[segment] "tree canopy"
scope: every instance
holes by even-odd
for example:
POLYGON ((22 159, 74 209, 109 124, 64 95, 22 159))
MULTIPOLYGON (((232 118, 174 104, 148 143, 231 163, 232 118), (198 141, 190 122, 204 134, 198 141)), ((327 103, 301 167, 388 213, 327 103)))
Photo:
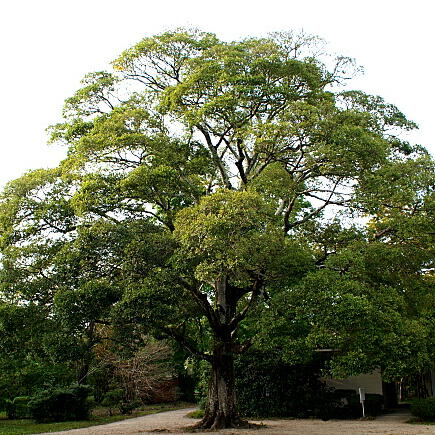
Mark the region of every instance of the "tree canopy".
POLYGON ((281 346, 291 360, 324 348, 335 349, 332 366, 337 373, 352 374, 379 367, 391 378, 425 368, 433 358, 433 331, 434 163, 423 147, 409 144, 400 134, 416 127, 398 108, 379 97, 342 89, 355 70, 353 60, 343 57, 331 58, 318 51, 318 39, 285 32, 233 42, 220 41, 214 34, 181 29, 146 38, 117 57, 110 71, 88 73, 78 91, 65 101, 63 122, 51 127, 51 139, 68 145, 68 156, 56 169, 33 171, 7 185, 0 202, 0 229, 2 256, 1 282, 3 299, 45 309, 81 343, 81 378, 88 372, 93 347, 103 339, 121 334, 133 341, 144 333, 176 340, 193 354, 212 363, 207 411, 201 427, 216 428, 241 424, 235 405, 233 355, 251 346, 281 346))

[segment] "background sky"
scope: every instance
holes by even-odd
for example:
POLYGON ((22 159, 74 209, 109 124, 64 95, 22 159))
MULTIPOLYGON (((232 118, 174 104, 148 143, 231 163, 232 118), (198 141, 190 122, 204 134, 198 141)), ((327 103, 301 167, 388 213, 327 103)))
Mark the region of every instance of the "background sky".
POLYGON ((353 57, 364 67, 365 74, 352 82, 352 88, 379 95, 397 106, 421 128, 409 137, 414 142, 422 144, 435 154, 435 128, 433 104, 435 97, 433 46, 433 13, 430 0, 367 0, 363 1, 339 0, 223 0, 219 1, 195 0, 9 0, 0 5, 0 189, 8 181, 31 169, 55 166, 65 154, 65 149, 47 144, 46 127, 59 121, 64 99, 72 95, 79 86, 80 79, 88 72, 106 69, 110 61, 116 58, 119 53, 145 37, 179 26, 198 27, 205 31, 213 32, 226 41, 248 36, 262 36, 272 31, 295 30, 317 35, 326 40, 331 51, 353 57))

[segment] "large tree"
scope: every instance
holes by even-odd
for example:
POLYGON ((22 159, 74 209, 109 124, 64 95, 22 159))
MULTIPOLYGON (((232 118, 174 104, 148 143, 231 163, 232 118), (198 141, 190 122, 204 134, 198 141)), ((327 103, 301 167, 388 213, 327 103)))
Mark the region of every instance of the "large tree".
POLYGON ((96 322, 109 322, 134 334, 152 332, 175 339, 194 354, 212 364, 206 414, 199 427, 214 429, 241 425, 235 402, 233 356, 250 346, 249 334, 240 333, 240 327, 259 306, 268 309, 271 305, 262 303, 276 289, 287 288, 328 261, 328 249, 320 256, 311 228, 323 219, 328 208, 372 216, 382 236, 389 233, 387 219, 393 219, 395 207, 377 196, 375 186, 387 176, 392 187, 402 180, 391 176, 396 168, 420 160, 430 161, 424 149, 412 147, 398 137, 401 131, 416 127, 395 106, 358 91, 341 91, 342 82, 352 74, 353 64, 350 59, 321 57, 317 39, 277 33, 266 38, 224 42, 209 33, 179 30, 144 39, 113 62, 113 71, 87 74, 80 89, 65 103, 64 122, 52 127, 52 139, 69 145, 68 157, 45 182, 24 187, 26 200, 18 199, 12 183, 3 198, 3 229, 4 252, 16 252, 5 270, 15 279, 26 249, 34 249, 28 260, 36 278, 28 281, 32 287, 40 275, 49 287, 44 293, 62 308, 69 304, 79 310, 85 293, 107 302, 99 313, 83 316, 85 329, 96 322), (59 193, 64 192, 58 208, 51 206, 59 193), (40 236, 29 244, 24 238, 40 236), (48 232, 59 236, 40 238, 48 232), (102 234, 112 241, 104 244, 102 234), (112 304, 110 315, 105 309, 112 304))

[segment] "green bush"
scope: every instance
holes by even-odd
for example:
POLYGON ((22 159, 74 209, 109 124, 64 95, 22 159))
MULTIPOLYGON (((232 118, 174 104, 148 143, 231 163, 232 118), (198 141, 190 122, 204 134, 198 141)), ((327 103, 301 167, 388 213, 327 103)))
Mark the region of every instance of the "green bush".
POLYGON ((88 375, 87 382, 92 388, 94 398, 96 403, 101 404, 102 400, 104 399, 104 395, 110 390, 110 380, 113 375, 110 370, 105 367, 103 368, 96 369, 88 375))
MULTIPOLYGON (((351 389, 347 390, 343 389, 338 389, 333 391, 334 405, 332 410, 331 417, 341 419, 350 419, 362 417, 362 406, 360 402, 359 394, 355 390, 351 389)), ((365 408, 365 415, 374 417, 378 415, 382 412, 384 399, 382 395, 367 393, 365 396, 365 400, 364 404, 365 408)))
POLYGON ((333 396, 331 392, 319 378, 320 363, 313 363, 309 365, 289 365, 281 361, 277 355, 271 355, 252 351, 236 359, 236 380, 237 402, 241 414, 250 417, 280 417, 291 416, 298 417, 317 416, 324 419, 328 419, 332 411, 333 396))
POLYGON ((383 395, 379 394, 373 394, 369 393, 365 395, 365 412, 367 416, 373 416, 373 417, 377 416, 381 414, 384 406, 384 399, 383 395))
POLYGON ((411 414, 419 418, 424 421, 432 422, 435 421, 435 397, 431 397, 424 399, 416 399, 411 405, 411 414))
POLYGON ((125 415, 126 414, 131 414, 134 409, 138 408, 141 404, 139 401, 132 401, 128 402, 122 401, 119 405, 119 409, 121 413, 121 414, 125 415))
POLYGON ((15 407, 12 400, 6 399, 5 399, 4 404, 4 408, 8 419, 15 419, 15 407))
POLYGON ((7 398, 5 397, 0 397, 0 412, 5 411, 6 409, 6 404, 7 398))
POLYGON ((343 419, 352 419, 362 417, 362 409, 360 401, 359 396, 354 389, 335 389, 333 393, 334 406, 331 415, 332 418, 343 419))
POLYGON ((122 389, 117 389, 109 391, 103 396, 103 399, 101 403, 102 405, 109 408, 109 414, 112 415, 113 413, 113 409, 115 408, 119 408, 124 398, 124 390, 122 389))
POLYGON ((0 391, 4 398, 11 400, 16 397, 33 396, 38 391, 54 388, 58 386, 66 386, 71 385, 74 381, 74 372, 65 364, 33 363, 29 362, 29 364, 16 370, 3 370, 0 374, 0 391))
POLYGON ((131 414, 133 410, 141 405, 141 401, 129 401, 125 400, 125 393, 123 389, 116 389, 107 392, 103 397, 103 399, 101 402, 102 405, 109 408, 109 415, 113 415, 113 409, 118 408, 121 414, 131 414))
POLYGON ((31 398, 27 396, 22 396, 18 397, 15 397, 12 401, 8 400, 5 401, 5 408, 8 419, 23 419, 30 418, 31 416, 29 411, 28 404, 31 398))
MULTIPOLYGON (((331 418, 339 418, 343 419, 358 418, 362 416, 362 407, 358 395, 355 390, 334 390, 326 386, 320 379, 320 373, 323 362, 319 359, 314 361, 310 364, 300 365, 289 365, 280 360, 279 355, 269 355, 252 351, 236 359, 236 381, 237 401, 240 413, 249 417, 294 417, 303 418, 312 416, 327 420, 331 418)), ((375 416, 381 413, 383 405, 383 396, 376 394, 366 394, 365 411, 367 416, 375 416)))
POLYGON ((88 386, 76 385, 68 388, 44 390, 32 398, 28 405, 30 412, 32 418, 39 422, 69 421, 80 420, 85 420, 89 418, 89 403, 87 400, 90 388, 88 386))

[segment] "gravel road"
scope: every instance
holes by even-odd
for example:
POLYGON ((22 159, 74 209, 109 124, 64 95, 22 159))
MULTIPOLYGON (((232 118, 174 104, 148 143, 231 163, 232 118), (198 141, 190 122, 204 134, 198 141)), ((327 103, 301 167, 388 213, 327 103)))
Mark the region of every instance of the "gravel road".
MULTIPOLYGON (((361 421, 357 420, 336 420, 324 421, 312 419, 278 420, 266 420, 261 422, 267 427, 256 429, 227 429, 211 433, 218 435, 308 435, 435 435, 435 425, 413 425, 405 423, 410 416, 406 413, 398 413, 380 417, 374 420, 361 421)), ((178 410, 159 413, 99 426, 60 432, 54 432, 50 434, 67 435, 131 435, 165 433, 170 434, 183 433, 185 428, 193 425, 197 421, 186 417, 187 413, 193 410, 192 408, 178 410)), ((198 434, 209 434, 212 432, 194 432, 198 434)))

